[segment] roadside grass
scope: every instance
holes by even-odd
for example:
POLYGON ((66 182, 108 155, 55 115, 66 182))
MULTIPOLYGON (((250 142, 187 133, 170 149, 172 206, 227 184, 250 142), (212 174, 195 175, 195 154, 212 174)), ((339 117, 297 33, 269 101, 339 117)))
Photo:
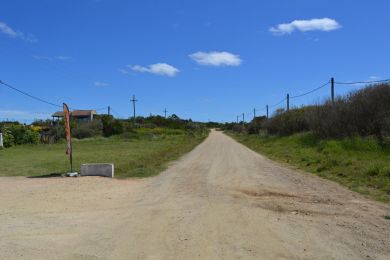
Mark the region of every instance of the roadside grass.
MULTIPOLYGON (((146 177, 156 175, 167 167, 168 162, 176 159, 193 149, 197 145, 207 136, 206 132, 193 134, 189 134, 181 130, 163 129, 140 129, 135 132, 123 137, 116 136, 108 138, 92 138, 73 141, 73 159, 74 171, 79 171, 81 163, 114 163, 115 169, 115 175, 117 178, 140 177, 146 177)), ((66 147, 64 143, 49 145, 22 145, 0 150, 0 176, 27 176, 31 177, 42 176, 48 176, 68 172, 69 170, 69 162, 65 152, 66 147)))
POLYGON ((276 161, 290 164, 298 168, 315 174, 322 177, 339 183, 354 191, 358 192, 376 200, 389 203, 390 201, 390 149, 386 149, 381 147, 374 138, 362 138, 358 137, 349 139, 337 140, 320 140, 310 133, 298 134, 286 137, 252 135, 240 134, 228 132, 228 134, 254 151, 261 153, 276 161))

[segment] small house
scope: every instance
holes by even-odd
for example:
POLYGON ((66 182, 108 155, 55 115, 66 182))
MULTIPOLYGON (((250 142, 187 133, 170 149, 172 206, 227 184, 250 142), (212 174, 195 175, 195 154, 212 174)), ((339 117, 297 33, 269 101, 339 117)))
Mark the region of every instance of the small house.
MULTIPOLYGON (((81 122, 89 122, 93 121, 94 117, 97 115, 96 110, 74 110, 70 112, 70 117, 73 119, 75 119, 81 122)), ((57 120, 57 121, 63 118, 64 116, 64 112, 62 111, 56 111, 52 116, 54 122, 56 118, 57 120)))

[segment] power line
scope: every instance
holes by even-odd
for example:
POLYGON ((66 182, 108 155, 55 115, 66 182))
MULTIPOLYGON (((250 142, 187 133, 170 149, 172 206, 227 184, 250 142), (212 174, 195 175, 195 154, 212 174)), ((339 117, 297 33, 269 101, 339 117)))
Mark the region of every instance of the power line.
POLYGON ((269 106, 269 108, 273 108, 279 105, 285 101, 286 101, 286 98, 283 98, 282 100, 277 103, 273 105, 269 106))
POLYGON ((111 107, 111 111, 119 118, 125 118, 123 117, 111 107))
POLYGON ((363 84, 382 83, 385 82, 389 82, 390 80, 390 79, 386 79, 384 80, 380 80, 368 81, 364 81, 348 82, 335 82, 336 84, 345 85, 363 84))
MULTIPOLYGON (((15 91, 24 95, 40 102, 42 102, 49 105, 62 108, 62 105, 59 105, 43 99, 30 94, 15 87, 11 85, 0 80, 0 84, 1 84, 9 88, 10 89, 15 91)), ((100 107, 102 108, 92 109, 98 111, 107 109, 107 107, 100 107)), ((72 107, 71 109, 74 110, 84 110, 82 109, 77 109, 72 107)))
POLYGON ((0 84, 1 84, 7 87, 24 95, 33 99, 49 105, 57 107, 61 107, 62 109, 62 105, 55 104, 51 102, 47 101, 43 99, 32 95, 8 84, 0 80, 0 84))
POLYGON ((329 84, 330 84, 330 81, 327 81, 327 82, 316 88, 305 93, 298 95, 289 97, 291 98, 289 99, 292 99, 302 97, 312 93, 319 90, 323 88, 329 84))
POLYGON ((264 106, 264 107, 260 109, 256 108, 256 111, 261 112, 266 110, 266 106, 264 106))

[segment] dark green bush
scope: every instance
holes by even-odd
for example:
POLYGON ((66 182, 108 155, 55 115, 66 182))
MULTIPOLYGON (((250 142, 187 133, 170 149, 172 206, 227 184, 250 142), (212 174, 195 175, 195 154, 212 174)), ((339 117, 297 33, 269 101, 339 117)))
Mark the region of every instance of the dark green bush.
POLYGON ((77 122, 75 126, 71 129, 72 136, 79 139, 94 137, 101 136, 103 127, 102 122, 99 120, 95 120, 91 122, 77 122))
POLYGON ((105 115, 101 116, 102 127, 103 135, 104 137, 108 137, 114 135, 118 135, 123 133, 123 129, 124 129, 123 125, 121 121, 113 118, 112 116, 108 115, 105 115))
POLYGON ((310 130, 308 121, 306 115, 306 110, 308 110, 311 108, 301 108, 299 109, 293 109, 288 112, 282 111, 278 114, 263 123, 262 126, 267 129, 270 134, 281 135, 290 135, 295 133, 302 132, 310 130))
POLYGON ((13 125, 9 127, 10 132, 11 132, 14 139, 14 143, 15 145, 28 144, 35 144, 39 143, 39 133, 37 133, 31 130, 30 127, 23 125, 13 125))
MULTIPOLYGON (((249 133, 257 133, 264 129, 270 134, 279 135, 289 135, 301 132, 311 131, 320 138, 339 138, 359 136, 375 136, 380 142, 383 147, 389 145, 390 127, 390 84, 379 84, 381 85, 369 86, 358 91, 352 92, 346 96, 337 98, 333 104, 330 100, 321 105, 308 106, 297 109, 292 109, 288 112, 283 110, 278 110, 274 116, 267 120, 264 120, 259 126, 257 122, 252 121, 247 128, 249 133)), ((235 130, 233 125, 230 130, 235 130)), ((243 129, 236 129, 241 132, 243 129)))

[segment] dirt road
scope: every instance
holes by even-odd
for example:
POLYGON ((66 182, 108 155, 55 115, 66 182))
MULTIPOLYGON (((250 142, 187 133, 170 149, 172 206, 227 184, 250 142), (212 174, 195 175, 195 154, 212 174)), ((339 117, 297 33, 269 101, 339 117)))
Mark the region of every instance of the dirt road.
POLYGON ((220 132, 213 131, 204 143, 182 158, 159 176, 141 180, 113 180, 101 178, 53 178, 41 179, 15 178, 0 178, 0 259, 7 259, 191 259, 390 259, 390 221, 382 217, 390 214, 390 206, 370 201, 336 184, 305 173, 300 173, 281 166, 253 152, 220 132))

